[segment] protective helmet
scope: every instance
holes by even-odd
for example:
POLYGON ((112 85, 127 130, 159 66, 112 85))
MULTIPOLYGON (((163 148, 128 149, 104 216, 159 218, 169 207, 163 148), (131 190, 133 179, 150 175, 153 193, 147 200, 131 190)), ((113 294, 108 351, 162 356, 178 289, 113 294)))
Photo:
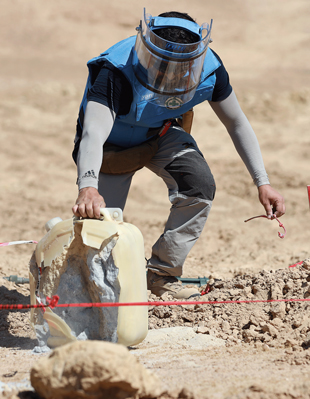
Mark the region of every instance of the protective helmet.
POLYGON ((174 109, 178 108, 192 99, 200 82, 200 78, 208 45, 211 41, 212 19, 209 26, 207 22, 200 26, 196 23, 185 19, 166 17, 152 17, 144 8, 143 17, 137 30, 138 32, 134 48, 133 65, 135 76, 142 85, 154 93, 152 100, 155 100, 158 105, 174 109), (197 37, 197 42, 188 44, 168 41, 157 35, 156 30, 169 27, 178 28, 188 31, 197 37), (203 38, 204 30, 206 33, 203 38))

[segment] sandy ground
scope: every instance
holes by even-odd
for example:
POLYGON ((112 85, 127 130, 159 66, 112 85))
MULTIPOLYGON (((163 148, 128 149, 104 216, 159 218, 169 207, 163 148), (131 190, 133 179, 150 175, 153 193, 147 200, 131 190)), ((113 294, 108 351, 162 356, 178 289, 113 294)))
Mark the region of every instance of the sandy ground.
MULTIPOLYGON (((228 281, 246 274, 252 276, 262 271, 288 269, 288 265, 309 258, 309 208, 306 187, 310 182, 307 159, 309 150, 310 55, 309 0, 265 0, 246 2, 240 0, 180 2, 139 0, 112 4, 106 0, 75 0, 44 2, 37 0, 10 0, 3 3, 0 18, 0 133, 1 141, 0 242, 19 240, 40 240, 44 234, 44 223, 55 216, 68 219, 77 194, 75 166, 71 156, 77 114, 87 75, 86 62, 117 41, 134 34, 144 6, 152 15, 173 9, 188 12, 200 23, 214 19, 212 48, 220 55, 230 75, 231 82, 239 100, 257 135, 271 183, 286 198, 287 214, 281 219, 287 230, 285 240, 278 239, 278 223, 259 219, 245 224, 244 219, 264 213, 257 199, 257 192, 228 135, 207 104, 197 106, 193 133, 211 168, 217 184, 217 192, 212 211, 203 234, 186 261, 184 272, 185 277, 209 276, 228 281)), ((178 385, 181 381, 196 390, 200 398, 305 398, 310 396, 309 373, 309 350, 299 342, 287 346, 273 338, 274 346, 263 347, 243 336, 223 348, 199 350, 170 348, 171 355, 159 353, 151 359, 146 351, 141 361, 160 376, 166 384, 178 385)), ((144 236, 146 256, 150 255, 150 248, 162 231, 169 209, 166 188, 159 179, 145 169, 136 173, 124 214, 126 220, 140 228, 144 236)), ((10 312, 2 310, 0 314, 0 380, 5 383, 27 379, 31 365, 39 358, 30 352, 36 342, 28 322, 28 312, 10 312)), ((28 277, 28 262, 34 248, 30 245, 1 247, 0 278, 11 274, 28 277)), ((29 303, 29 286, 18 286, 1 279, 0 292, 1 303, 29 303)), ((308 315, 310 309, 300 307, 297 314, 308 315)), ((217 335, 220 329, 218 325, 209 333, 217 335)), ((195 318, 190 324, 195 327, 199 324, 195 318)), ((309 284, 304 276, 303 284, 309 284)))

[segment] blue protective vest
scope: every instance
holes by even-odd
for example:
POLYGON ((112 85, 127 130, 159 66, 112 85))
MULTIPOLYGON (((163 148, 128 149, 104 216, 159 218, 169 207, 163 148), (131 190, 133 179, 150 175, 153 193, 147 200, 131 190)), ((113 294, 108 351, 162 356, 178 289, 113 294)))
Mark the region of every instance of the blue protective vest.
POLYGON ((216 78, 214 72, 221 64, 209 48, 206 55, 199 85, 192 100, 176 109, 170 109, 160 106, 153 102, 149 101, 155 94, 139 83, 134 74, 132 63, 132 57, 136 36, 132 36, 117 43, 105 52, 87 62, 89 74, 83 98, 79 109, 83 108, 84 114, 87 103, 87 94, 91 86, 93 67, 99 65, 106 60, 110 62, 124 74, 131 83, 133 94, 133 100, 131 105, 130 112, 126 115, 121 115, 116 117, 114 125, 107 141, 111 143, 125 147, 131 147, 142 143, 149 139, 147 133, 150 128, 162 127, 164 120, 177 118, 198 104, 207 100, 211 100, 216 78))

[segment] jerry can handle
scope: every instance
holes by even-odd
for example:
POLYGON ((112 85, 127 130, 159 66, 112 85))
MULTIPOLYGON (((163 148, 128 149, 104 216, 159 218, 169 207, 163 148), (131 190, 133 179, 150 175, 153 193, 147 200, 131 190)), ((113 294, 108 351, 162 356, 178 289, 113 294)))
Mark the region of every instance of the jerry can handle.
POLYGON ((123 221, 123 216, 122 209, 118 208, 100 208, 100 213, 106 221, 123 221))
MULTIPOLYGON (((100 208, 100 213, 102 217, 101 220, 112 221, 118 221, 122 222, 123 220, 123 214, 122 209, 118 208, 100 208)), ((79 221, 84 218, 77 217, 78 216, 73 216, 73 221, 79 221)), ((85 219, 89 219, 87 218, 85 218, 85 219)))

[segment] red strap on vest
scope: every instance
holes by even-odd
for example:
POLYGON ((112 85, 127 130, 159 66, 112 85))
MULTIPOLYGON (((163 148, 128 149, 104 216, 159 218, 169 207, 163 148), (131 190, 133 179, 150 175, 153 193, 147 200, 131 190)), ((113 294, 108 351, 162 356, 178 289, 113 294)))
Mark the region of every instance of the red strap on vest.
POLYGON ((159 131, 159 136, 161 137, 165 135, 165 134, 168 130, 170 127, 172 123, 171 121, 167 121, 163 126, 160 132, 159 131))

